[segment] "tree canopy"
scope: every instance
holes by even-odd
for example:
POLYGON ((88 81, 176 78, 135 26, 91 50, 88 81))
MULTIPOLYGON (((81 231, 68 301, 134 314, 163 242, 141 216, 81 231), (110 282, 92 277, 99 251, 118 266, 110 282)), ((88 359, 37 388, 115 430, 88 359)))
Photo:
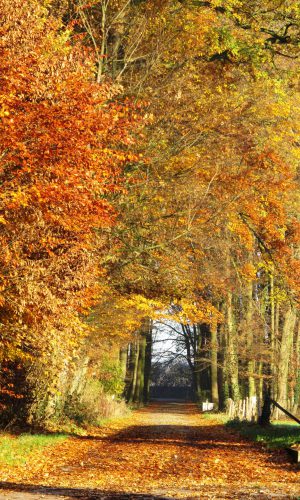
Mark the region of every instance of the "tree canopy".
POLYGON ((291 399, 296 406, 300 398, 299 271, 299 47, 300 9, 298 1, 188 0, 131 1, 115 0, 71 1, 0 0, 0 69, 1 195, 0 199, 1 283, 0 310, 1 392, 5 409, 24 401, 27 420, 41 422, 62 413, 75 393, 79 399, 88 381, 105 380, 102 367, 110 351, 112 367, 106 367, 119 393, 123 392, 111 372, 120 373, 132 398, 147 398, 147 389, 135 390, 139 371, 145 371, 146 387, 150 374, 147 359, 151 354, 151 321, 167 318, 180 324, 193 344, 194 367, 199 374, 204 364, 219 391, 216 400, 263 393, 267 385, 281 402, 291 399), (118 354, 126 350, 125 366, 118 354))

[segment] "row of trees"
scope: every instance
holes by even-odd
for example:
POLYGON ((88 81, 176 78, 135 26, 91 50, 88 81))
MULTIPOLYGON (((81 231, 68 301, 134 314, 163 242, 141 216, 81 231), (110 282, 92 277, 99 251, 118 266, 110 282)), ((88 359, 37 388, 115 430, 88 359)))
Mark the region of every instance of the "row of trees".
POLYGON ((210 372, 213 400, 263 392, 263 380, 271 384, 273 393, 282 403, 290 396, 297 405, 299 369, 299 201, 298 176, 299 144, 299 116, 298 69, 300 9, 297 2, 242 1, 95 1, 85 4, 79 0, 37 2, 33 0, 0 0, 1 62, 1 235, 1 382, 2 406, 9 414, 17 408, 29 421, 39 423, 67 414, 72 399, 80 402, 87 387, 103 387, 112 379, 112 390, 121 393, 125 367, 128 399, 135 402, 147 398, 150 364, 149 320, 169 318, 182 325, 182 340, 192 346, 190 358, 197 395, 202 398, 201 377, 204 368, 210 372), (103 371, 108 351, 111 364, 103 371))
POLYGON ((25 401, 23 410, 33 422, 48 418, 64 405, 60 395, 67 380, 72 394, 72 378, 76 379, 78 352, 86 351, 87 326, 83 317, 104 293, 105 281, 99 262, 107 250, 103 234, 110 229, 116 216, 114 208, 108 197, 124 190, 124 165, 136 158, 128 146, 134 142, 134 128, 133 107, 125 100, 113 99, 120 91, 112 84, 96 84, 93 75, 93 59, 85 47, 71 42, 71 33, 38 2, 4 1, 0 3, 1 14, 1 174, 1 335, 1 352, 3 408, 11 409, 11 399, 15 400, 18 411, 25 401))

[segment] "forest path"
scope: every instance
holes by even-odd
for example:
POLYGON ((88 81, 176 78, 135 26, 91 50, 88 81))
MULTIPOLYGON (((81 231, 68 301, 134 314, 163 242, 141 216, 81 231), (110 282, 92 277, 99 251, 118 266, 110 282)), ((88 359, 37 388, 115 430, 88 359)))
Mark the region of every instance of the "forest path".
POLYGON ((107 427, 99 429, 95 435, 86 437, 73 437, 34 456, 31 462, 21 467, 0 469, 0 500, 32 500, 36 499, 59 500, 75 498, 88 499, 126 499, 165 500, 174 498, 193 499, 277 499, 300 498, 300 470, 288 462, 285 452, 271 452, 242 439, 234 432, 221 425, 217 418, 202 416, 195 405, 176 402, 157 402, 135 412, 129 417, 115 421, 107 427))

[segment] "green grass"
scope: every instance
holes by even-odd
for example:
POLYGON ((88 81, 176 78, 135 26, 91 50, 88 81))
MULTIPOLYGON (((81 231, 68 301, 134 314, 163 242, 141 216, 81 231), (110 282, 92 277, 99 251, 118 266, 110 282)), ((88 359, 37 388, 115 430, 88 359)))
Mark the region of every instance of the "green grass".
POLYGON ((278 422, 274 423, 268 427, 262 427, 258 425, 239 421, 230 421, 225 424, 232 429, 237 430, 243 437, 247 437, 256 442, 260 442, 266 445, 270 448, 284 448, 290 446, 295 443, 300 443, 300 425, 298 424, 278 422))
POLYGON ((0 464, 14 465, 16 466, 25 464, 29 455, 45 447, 56 444, 61 441, 65 440, 68 437, 65 435, 59 435, 55 434, 51 435, 35 434, 22 434, 19 436, 15 436, 7 434, 0 434, 0 464))
POLYGON ((221 423, 219 424, 225 424, 228 422, 229 418, 227 414, 226 413, 218 412, 203 412, 205 413, 201 413, 201 417, 207 420, 217 420, 221 423))

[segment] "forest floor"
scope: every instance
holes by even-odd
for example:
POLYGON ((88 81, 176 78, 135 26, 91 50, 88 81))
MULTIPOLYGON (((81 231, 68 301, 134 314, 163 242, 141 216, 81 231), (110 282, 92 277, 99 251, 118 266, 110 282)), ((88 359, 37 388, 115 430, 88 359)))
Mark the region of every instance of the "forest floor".
POLYGON ((59 500, 75 498, 94 500, 99 499, 139 500, 193 499, 300 499, 300 468, 290 463, 285 451, 264 449, 261 445, 242 439, 237 432, 224 426, 218 418, 202 416, 195 404, 156 402, 122 419, 116 420, 85 437, 74 436, 38 451, 27 459, 27 464, 0 466, 0 500, 59 500))

